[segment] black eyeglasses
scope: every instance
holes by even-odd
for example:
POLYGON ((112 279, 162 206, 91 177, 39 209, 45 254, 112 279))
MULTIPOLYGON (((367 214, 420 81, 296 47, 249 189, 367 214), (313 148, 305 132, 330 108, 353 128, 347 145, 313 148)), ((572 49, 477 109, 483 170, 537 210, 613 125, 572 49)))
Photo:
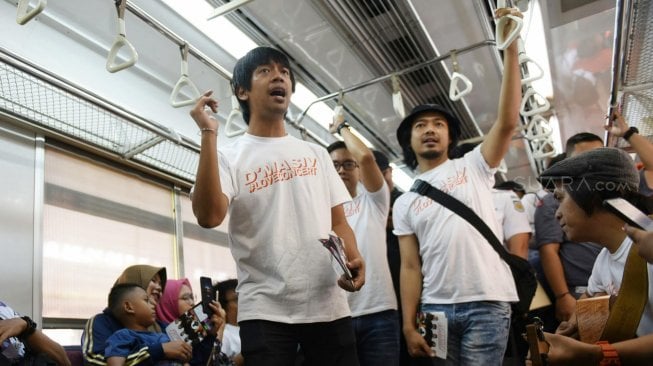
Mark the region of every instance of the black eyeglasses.
POLYGON ((354 161, 349 160, 343 162, 333 161, 334 166, 336 170, 339 170, 341 166, 345 171, 350 171, 358 167, 357 163, 354 161))

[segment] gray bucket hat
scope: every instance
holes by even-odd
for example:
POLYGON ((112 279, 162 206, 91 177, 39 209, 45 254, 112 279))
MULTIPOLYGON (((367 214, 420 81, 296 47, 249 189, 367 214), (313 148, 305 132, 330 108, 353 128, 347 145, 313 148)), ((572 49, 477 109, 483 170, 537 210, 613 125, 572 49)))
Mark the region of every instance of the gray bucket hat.
POLYGON ((594 149, 560 161, 543 172, 538 179, 546 189, 553 189, 556 181, 566 185, 578 187, 585 184, 593 191, 598 190, 615 189, 621 187, 631 191, 638 191, 639 181, 639 175, 632 159, 626 152, 620 149, 607 147, 594 149))

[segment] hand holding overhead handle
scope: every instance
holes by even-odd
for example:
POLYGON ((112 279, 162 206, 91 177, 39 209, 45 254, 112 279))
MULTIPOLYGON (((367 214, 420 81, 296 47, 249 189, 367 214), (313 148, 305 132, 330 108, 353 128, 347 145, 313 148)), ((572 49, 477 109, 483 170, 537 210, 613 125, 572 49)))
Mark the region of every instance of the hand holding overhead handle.
POLYGON ((499 50, 503 50, 509 47, 512 43, 520 34, 523 24, 522 14, 515 8, 506 8, 505 0, 497 0, 497 9, 495 13, 496 21, 496 29, 495 33, 496 41, 496 45, 499 50))

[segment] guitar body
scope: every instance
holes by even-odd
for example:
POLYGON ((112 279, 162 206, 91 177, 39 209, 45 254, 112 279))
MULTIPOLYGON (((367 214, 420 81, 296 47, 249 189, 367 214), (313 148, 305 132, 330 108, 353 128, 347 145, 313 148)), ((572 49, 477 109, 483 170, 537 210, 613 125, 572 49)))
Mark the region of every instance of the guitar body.
POLYGON ((610 313, 610 298, 609 294, 604 296, 600 296, 578 300, 576 304, 576 315, 578 328, 579 340, 585 343, 593 344, 600 340, 602 335, 610 313))

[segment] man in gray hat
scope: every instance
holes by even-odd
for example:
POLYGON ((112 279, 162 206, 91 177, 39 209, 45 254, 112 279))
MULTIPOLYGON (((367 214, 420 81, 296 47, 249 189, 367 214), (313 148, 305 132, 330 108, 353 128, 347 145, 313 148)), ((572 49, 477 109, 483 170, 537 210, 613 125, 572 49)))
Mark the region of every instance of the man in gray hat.
MULTIPOLYGON (((554 194, 560 205, 556 213, 556 217, 569 239, 575 241, 592 241, 603 247, 597 258, 588 282, 587 293, 580 298, 599 296, 603 294, 618 295, 621 288, 627 258, 629 268, 633 268, 633 263, 644 260, 636 256, 629 256, 633 243, 623 230, 625 222, 603 206, 603 201, 612 198, 624 198, 645 212, 650 213, 653 206, 651 200, 638 193, 639 175, 629 155, 622 150, 614 148, 598 148, 566 159, 543 172, 539 179, 546 188, 555 188, 554 194)), ((572 315, 569 322, 563 322, 558 329, 559 335, 544 334, 550 346, 548 360, 551 365, 558 364, 564 359, 565 364, 586 364, 591 359, 602 364, 650 364, 653 359, 653 338, 644 336, 653 334, 653 266, 644 264, 647 270, 648 284, 648 296, 638 324, 634 322, 632 338, 636 336, 641 338, 619 342, 614 344, 588 345, 567 338, 562 334, 574 334, 578 328, 577 317, 572 315), (607 363, 607 361, 617 359, 622 363, 607 363)), ((620 322, 619 328, 628 328, 620 322)), ((618 304, 611 310, 616 311, 618 304)), ((633 311, 631 306, 627 312, 633 311)))
MULTIPOLYGON (((518 300, 514 282, 509 268, 479 232, 464 219, 429 199, 414 192, 407 192, 398 198, 393 207, 394 233, 399 237, 401 257, 401 296, 404 334, 410 354, 415 357, 446 357, 447 364, 471 365, 501 365, 509 334, 511 312, 510 303, 518 300), (439 320, 446 316, 448 337, 446 356, 431 349, 415 326, 415 314, 419 311, 437 314, 439 320)), ((404 162, 410 167, 419 171, 418 177, 467 204, 489 225, 502 241, 502 233, 495 216, 491 193, 496 170, 507 151, 519 120, 521 89, 517 45, 514 41, 504 52, 504 71, 496 121, 486 136, 483 143, 461 159, 449 160, 449 151, 455 146, 461 134, 460 122, 450 111, 437 104, 419 105, 402 121, 396 133, 404 154, 404 162)), ((497 9, 497 18, 510 15, 522 16, 517 9, 497 9)))
MULTIPOLYGON (((575 310, 576 300, 585 292, 588 280, 596 258, 602 248, 594 243, 573 241, 566 236, 555 218, 555 213, 560 206, 551 193, 547 193, 543 197, 539 206, 534 210, 534 218, 535 237, 533 248, 538 251, 541 266, 535 267, 541 269, 544 279, 554 306, 550 309, 546 309, 538 315, 545 320, 546 330, 555 330, 560 322, 568 320, 575 310)), ((566 157, 571 157, 590 150, 603 147, 603 140, 597 135, 586 132, 580 132, 570 137, 566 142, 566 157)))

